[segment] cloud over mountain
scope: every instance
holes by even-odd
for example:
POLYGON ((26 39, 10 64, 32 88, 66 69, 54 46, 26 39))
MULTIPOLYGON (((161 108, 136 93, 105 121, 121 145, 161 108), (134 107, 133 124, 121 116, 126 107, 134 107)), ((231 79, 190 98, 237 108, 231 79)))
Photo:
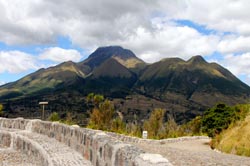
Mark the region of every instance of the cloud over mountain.
MULTIPOLYGON (((0 1, 0 13, 1 17, 0 24, 0 43, 2 43, 13 46, 45 45, 49 47, 61 47, 57 45, 57 38, 62 36, 69 38, 71 43, 84 49, 88 54, 99 46, 116 45, 120 45, 134 50, 137 56, 148 62, 154 62, 166 57, 179 57, 187 59, 194 55, 202 54, 209 60, 211 55, 218 53, 220 57, 211 57, 226 66, 225 60, 228 60, 228 54, 232 55, 230 60, 238 59, 238 56, 242 56, 250 52, 249 38, 250 34, 250 22, 249 11, 250 5, 247 0, 223 0, 219 1, 213 0, 208 1, 192 0, 156 0, 152 1, 148 0, 128 0, 124 1, 108 0, 93 0, 89 1, 75 0, 73 2, 68 0, 56 0, 52 1, 46 0, 28 0, 24 1, 14 0, 10 1, 6 0, 0 1)), ((56 62, 60 62, 65 59, 54 55, 46 58, 56 62)), ((242 72, 240 64, 227 66, 230 70, 236 67, 242 72)), ((79 54, 72 50, 74 55, 73 60, 79 60, 79 54)), ((36 52, 35 57, 41 54, 36 52)), ((250 71, 245 74, 250 76, 250 71)), ((23 54, 28 54, 24 50, 23 54)), ((72 58, 64 58, 67 60, 72 58)))
POLYGON ((72 49, 64 49, 57 47, 50 47, 52 48, 48 48, 43 51, 42 54, 39 55, 39 58, 43 60, 51 60, 51 61, 59 63, 67 61, 73 61, 78 62, 82 58, 81 54, 77 51, 72 49))
POLYGON ((5 71, 11 73, 18 73, 31 69, 39 69, 38 64, 35 58, 31 55, 27 54, 23 52, 17 51, 1 51, 0 54, 0 63, 1 61, 0 69, 0 73, 5 72, 5 71))

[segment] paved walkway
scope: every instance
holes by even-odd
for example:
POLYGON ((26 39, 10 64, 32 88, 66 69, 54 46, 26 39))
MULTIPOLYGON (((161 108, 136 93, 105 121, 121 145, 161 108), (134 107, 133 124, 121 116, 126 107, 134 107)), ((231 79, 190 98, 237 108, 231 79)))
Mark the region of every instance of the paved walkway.
MULTIPOLYGON (((59 142, 55 139, 50 138, 46 136, 35 133, 32 133, 28 131, 22 130, 15 130, 0 128, 0 130, 3 130, 14 133, 14 134, 23 136, 23 137, 27 138, 32 142, 33 146, 35 146, 38 148, 42 149, 43 153, 43 154, 48 161, 49 161, 49 165, 54 166, 91 166, 91 163, 87 160, 84 159, 80 154, 64 144, 59 142)), ((9 166, 16 165, 16 163, 20 163, 17 165, 22 165, 23 162, 25 166, 32 165, 38 166, 41 165, 41 161, 33 161, 35 160, 29 157, 26 157, 26 155, 12 149, 8 148, 9 149, 3 148, 2 148, 0 152, 0 166, 4 165, 9 166), (9 155, 5 155, 6 152, 9 155)))
POLYGON ((211 149, 208 144, 210 140, 208 139, 199 139, 195 140, 191 140, 180 142, 162 144, 162 145, 153 144, 131 143, 139 147, 147 152, 160 154, 167 158, 174 166, 250 166, 250 157, 245 157, 227 154, 217 152, 211 149))

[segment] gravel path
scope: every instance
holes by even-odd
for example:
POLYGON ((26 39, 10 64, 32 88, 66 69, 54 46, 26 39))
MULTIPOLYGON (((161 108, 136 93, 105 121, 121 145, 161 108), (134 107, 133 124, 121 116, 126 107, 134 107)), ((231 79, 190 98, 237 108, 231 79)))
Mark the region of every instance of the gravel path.
MULTIPOLYGON (((5 129, 1 128, 1 130, 5 130, 9 132, 15 133, 16 135, 20 135, 31 140, 32 144, 38 148, 43 149, 44 153, 43 155, 47 158, 50 164, 50 165, 57 166, 91 166, 92 164, 87 160, 83 158, 80 154, 64 144, 59 142, 55 139, 50 138, 46 136, 35 133, 30 132, 21 130, 17 130, 5 129)), ((25 154, 21 153, 9 148, 2 148, 2 154, 0 150, 0 166, 4 165, 9 166, 19 166, 23 163, 24 166, 35 165, 40 166, 41 162, 34 161, 34 158, 32 161, 32 156, 26 157, 25 154), (4 164, 1 165, 1 160, 4 164)))
POLYGON ((162 145, 153 144, 131 143, 129 144, 132 144, 138 147, 139 147, 147 152, 160 154, 167 158, 174 166, 250 166, 250 157, 245 157, 227 154, 222 153, 211 150, 208 144, 210 140, 208 139, 199 139, 195 140, 191 140, 180 142, 162 144, 162 145))
POLYGON ((32 156, 29 156, 22 153, 9 148, 4 147, 0 147, 0 166, 38 166, 42 165, 42 162, 36 159, 32 158, 32 156))

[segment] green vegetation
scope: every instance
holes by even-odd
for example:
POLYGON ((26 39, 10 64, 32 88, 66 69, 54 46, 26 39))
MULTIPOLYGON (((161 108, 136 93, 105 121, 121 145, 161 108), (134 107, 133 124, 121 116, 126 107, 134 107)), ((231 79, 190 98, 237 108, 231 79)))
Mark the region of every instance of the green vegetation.
POLYGON ((173 117, 169 115, 165 123, 165 117, 166 111, 162 109, 155 109, 151 114, 148 120, 144 121, 143 125, 135 123, 124 123, 115 111, 112 103, 101 95, 90 93, 87 97, 87 102, 90 109, 91 109, 89 122, 87 127, 89 128, 115 132, 124 134, 132 136, 141 137, 142 135, 142 131, 144 130, 148 131, 148 138, 153 139, 159 139, 177 137, 189 135, 201 135, 201 117, 198 117, 188 123, 184 125, 178 125, 173 117))
MULTIPOLYGON (((182 125, 178 125, 173 117, 167 114, 166 110, 160 109, 156 109, 151 112, 150 118, 144 121, 143 125, 136 122, 125 123, 122 119, 122 116, 115 112, 115 109, 113 103, 99 94, 90 93, 86 98, 88 108, 90 109, 89 114, 89 121, 87 127, 89 128, 119 133, 138 137, 142 137, 142 131, 144 130, 148 131, 148 138, 153 139, 160 139, 184 136, 201 135, 207 135, 212 137, 211 147, 218 149, 224 152, 237 154, 240 155, 250 156, 250 126, 250 105, 239 105, 231 107, 221 103, 205 111, 203 115, 195 118, 187 123, 182 125)), ((65 120, 60 120, 60 116, 54 112, 48 119, 52 121, 60 121, 60 122, 72 125, 74 121, 70 112, 68 112, 65 120)))
POLYGON ((165 110, 159 109, 155 109, 151 114, 150 118, 144 122, 144 130, 148 131, 148 138, 153 138, 160 139, 164 137, 165 133, 164 131, 165 131, 164 127, 163 118, 164 118, 165 110))
POLYGON ((201 120, 202 131, 208 134, 208 136, 213 137, 214 137, 219 134, 224 130, 228 128, 229 126, 234 124, 237 121, 245 118, 248 112, 248 110, 244 108, 247 106, 239 105, 232 107, 227 106, 224 104, 217 104, 216 106, 207 110, 204 114, 201 120))
POLYGON ((180 125, 177 124, 172 116, 169 116, 167 122, 165 124, 165 133, 164 138, 174 138, 188 135, 189 134, 185 132, 183 127, 184 126, 180 125))
POLYGON ((77 124, 76 120, 74 119, 73 118, 72 114, 69 112, 66 113, 66 117, 65 118, 61 118, 59 114, 57 112, 53 112, 49 117, 48 120, 54 122, 56 121, 57 122, 63 123, 68 125, 72 125, 77 124))
POLYGON ((230 119, 231 123, 225 128, 220 132, 214 135, 211 143, 211 147, 220 150, 224 152, 229 153, 240 155, 250 156, 250 127, 250 105, 238 105, 230 108, 231 111, 232 109, 234 113, 232 115, 230 119))
POLYGON ((195 122, 193 126, 194 128, 193 133, 201 132, 208 134, 208 136, 212 137, 211 146, 212 147, 224 152, 229 153, 240 155, 250 156, 250 116, 250 105, 244 104, 246 105, 238 105, 231 107, 224 104, 217 104, 216 106, 207 110, 202 117, 198 117, 189 123, 195 122))
POLYGON ((192 135, 190 136, 198 135, 202 135, 205 133, 202 133, 202 123, 201 121, 202 117, 200 116, 196 116, 195 118, 187 123, 182 125, 182 129, 185 133, 187 135, 192 135))
POLYGON ((3 106, 4 105, 0 104, 0 116, 3 116, 3 106))
POLYGON ((106 99, 101 95, 90 93, 87 97, 88 106, 92 109, 90 112, 90 116, 88 125, 86 126, 89 128, 102 130, 107 131, 115 132, 128 135, 134 136, 141 137, 142 131, 142 127, 133 123, 124 123, 122 120, 115 111, 114 107, 111 101, 110 101, 106 99))
POLYGON ((112 126, 112 120, 114 116, 114 108, 110 101, 106 100, 100 103, 99 103, 98 107, 95 107, 92 112, 90 116, 90 120, 88 126, 90 128, 102 130, 110 130, 112 126))
POLYGON ((164 124, 164 119, 166 111, 165 111, 161 109, 155 109, 151 114, 150 118, 144 122, 144 130, 148 130, 148 138, 152 139, 156 139, 173 138, 184 136, 201 135, 202 135, 201 128, 201 118, 202 117, 198 116, 186 124, 180 125, 176 123, 174 118, 170 115, 168 117, 166 122, 164 124))
POLYGON ((205 112, 203 117, 202 120, 202 131, 208 134, 208 136, 213 137, 221 132, 223 131, 221 130, 228 128, 228 127, 237 117, 236 112, 237 110, 225 105, 226 104, 218 104, 214 107, 209 109, 205 112))
POLYGON ((53 112, 49 117, 48 120, 51 121, 60 121, 60 117, 57 112, 53 112))
POLYGON ((214 138, 212 143, 213 147, 227 153, 231 153, 239 155, 250 156, 250 115, 248 115, 244 120, 236 122, 235 124, 231 126, 226 130, 225 130, 214 138))
POLYGON ((114 107, 112 103, 101 95, 90 93, 87 97, 87 101, 89 104, 89 105, 94 107, 91 112, 89 122, 87 127, 89 128, 101 130, 118 132, 119 133, 123 133, 125 129, 125 125, 122 121, 118 116, 116 118, 114 107))
POLYGON ((99 94, 97 94, 91 93, 87 95, 87 101, 89 105, 90 103, 90 106, 98 107, 100 103, 104 101, 104 96, 103 96, 99 94))

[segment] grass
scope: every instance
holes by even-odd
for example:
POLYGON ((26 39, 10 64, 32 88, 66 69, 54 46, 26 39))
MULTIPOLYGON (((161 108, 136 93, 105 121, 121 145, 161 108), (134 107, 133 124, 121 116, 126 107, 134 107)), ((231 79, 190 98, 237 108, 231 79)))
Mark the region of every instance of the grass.
POLYGON ((250 114, 243 120, 241 120, 237 122, 226 130, 221 133, 214 141, 215 147, 216 148, 224 152, 234 154, 246 156, 250 156, 250 114))

